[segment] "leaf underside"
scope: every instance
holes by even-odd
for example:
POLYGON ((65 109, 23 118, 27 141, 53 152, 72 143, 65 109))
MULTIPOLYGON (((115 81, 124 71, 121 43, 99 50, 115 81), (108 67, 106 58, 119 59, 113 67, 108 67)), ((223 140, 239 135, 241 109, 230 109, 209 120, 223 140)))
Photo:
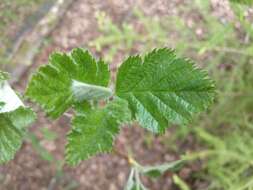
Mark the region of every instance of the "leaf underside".
POLYGON ((212 103, 214 95, 214 83, 208 77, 207 73, 197 68, 193 63, 188 60, 176 57, 175 52, 167 48, 156 49, 146 55, 143 61, 140 56, 133 56, 124 61, 120 67, 117 75, 116 86, 116 95, 128 101, 133 116, 141 125, 143 127, 155 133, 163 133, 170 123, 179 124, 184 124, 192 119, 193 114, 204 110, 212 103))
POLYGON ((23 107, 19 107, 19 108, 13 111, 4 113, 0 113, 0 164, 8 161, 12 159, 13 159, 14 156, 16 152, 20 147, 27 128, 35 119, 35 115, 33 111, 31 109, 23 107))
POLYGON ((21 106, 24 106, 23 102, 20 99, 20 98, 7 82, 5 81, 0 83, 0 113, 9 112, 15 110, 21 106))
POLYGON ((183 165, 184 161, 182 160, 178 160, 176 161, 159 165, 155 166, 143 166, 141 169, 141 173, 147 176, 155 178, 160 176, 164 174, 167 171, 175 172, 183 165))
POLYGON ((50 57, 49 64, 41 67, 40 68, 37 73, 34 74, 31 80, 27 89, 26 94, 30 99, 38 103, 46 112, 49 116, 53 118, 57 118, 65 112, 76 101, 72 91, 72 87, 73 81, 100 86, 107 86, 109 82, 110 75, 108 65, 100 60, 96 61, 89 52, 79 48, 77 48, 72 51, 70 55, 63 53, 53 53, 50 57))
POLYGON ((128 110, 128 106, 127 101, 118 98, 107 104, 105 108, 99 108, 88 111, 84 114, 78 114, 72 121, 72 127, 71 132, 67 135, 68 143, 66 146, 66 159, 69 164, 74 165, 78 164, 82 160, 87 159, 99 153, 103 153, 108 152, 112 149, 113 143, 115 137, 118 133, 120 129, 120 124, 124 123, 129 121, 131 117, 130 111, 128 110))

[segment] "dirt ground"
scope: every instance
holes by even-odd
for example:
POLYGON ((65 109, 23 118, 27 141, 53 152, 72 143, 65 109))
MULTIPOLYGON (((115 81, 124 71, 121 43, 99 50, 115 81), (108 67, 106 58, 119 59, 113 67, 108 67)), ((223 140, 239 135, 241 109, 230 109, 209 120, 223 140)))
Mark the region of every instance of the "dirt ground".
MULTIPOLYGON (((63 172, 57 172, 57 165, 64 157, 64 146, 66 142, 66 134, 70 126, 70 122, 69 118, 65 117, 53 122, 48 120, 43 113, 39 113, 38 120, 30 129, 37 137, 41 139, 42 135, 39 128, 47 128, 57 133, 57 137, 55 141, 42 140, 40 144, 55 156, 56 161, 49 163, 41 158, 32 146, 30 142, 26 141, 16 156, 14 160, 5 165, 0 167, 0 190, 58 190, 69 189, 92 190, 115 190, 122 189, 127 179, 129 172, 128 162, 114 154, 100 155, 88 160, 73 168, 63 165, 63 172)), ((131 15, 133 8, 137 6, 147 15, 174 15, 179 13, 176 8, 178 4, 187 3, 183 0, 159 0, 155 1, 147 0, 108 0, 104 1, 94 0, 76 0, 57 27, 50 36, 51 42, 45 46, 37 57, 34 65, 29 73, 32 73, 39 65, 47 63, 48 56, 52 51, 59 50, 68 51, 77 46, 87 47, 89 41, 99 35, 95 14, 97 10, 104 11, 110 15, 114 22, 121 23, 127 20, 134 21, 131 15)), ((151 144, 146 143, 146 132, 138 127, 133 126, 131 127, 125 127, 118 138, 115 146, 123 150, 131 149, 137 161, 143 164, 150 164, 161 163, 174 160, 179 159, 179 155, 166 147, 160 141, 159 137, 152 139, 151 144)), ((200 170, 202 164, 196 163, 190 164, 181 169, 179 175, 194 189, 205 189, 206 183, 194 179, 194 172, 200 170)), ((143 179, 146 186, 153 190, 177 190, 176 186, 172 184, 171 174, 169 173, 157 180, 151 181, 143 179)), ((187 149, 191 150, 195 149, 193 140, 190 136, 187 141, 178 145, 182 152, 187 149)), ((25 76, 15 88, 24 92, 24 87, 27 83, 29 76, 25 76)), ((113 67, 118 64, 123 60, 124 56, 123 54, 117 57, 111 65, 113 67)), ((169 139, 171 135, 169 131, 164 135, 169 139)), ((94 48, 90 50, 95 54, 98 55, 94 48)), ((39 110, 36 106, 34 109, 39 110)))

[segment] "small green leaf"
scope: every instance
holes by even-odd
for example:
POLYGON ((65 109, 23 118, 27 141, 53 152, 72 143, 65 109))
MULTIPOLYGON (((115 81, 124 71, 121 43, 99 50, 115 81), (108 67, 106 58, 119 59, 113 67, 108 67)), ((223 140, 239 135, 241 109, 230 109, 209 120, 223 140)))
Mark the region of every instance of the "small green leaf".
POLYGON ((194 113, 197 113, 204 110, 213 102, 214 94, 214 83, 208 77, 207 73, 199 69, 192 63, 188 60, 176 57, 174 51, 166 48, 161 49, 156 49, 146 55, 143 61, 140 56, 130 57, 122 63, 118 71, 116 83, 116 95, 128 101, 133 117, 145 128, 156 133, 164 133, 166 128, 169 126, 169 123, 184 124, 191 120, 194 113))
POLYGON ((23 107, 19 107, 19 108, 15 110, 10 112, 0 113, 0 164, 8 161, 12 159, 13 159, 14 156, 16 152, 20 147, 21 146, 24 135, 25 135, 27 126, 31 124, 35 119, 35 115, 33 111, 31 109, 23 107))
POLYGON ((167 171, 175 172, 176 171, 182 166, 183 162, 182 160, 178 160, 180 161, 176 161, 160 165, 154 166, 149 166, 141 167, 140 172, 145 175, 150 177, 154 177, 154 178, 158 177, 162 175, 167 171))
POLYGON ((1 71, 0 72, 0 82, 8 79, 9 78, 9 74, 5 72, 1 71))
POLYGON ((67 138, 68 139, 68 143, 66 147, 66 159, 69 164, 73 165, 77 164, 81 161, 89 158, 99 153, 109 152, 112 148, 114 139, 118 133, 120 129, 120 124, 127 122, 131 119, 131 115, 128 109, 128 105, 126 101, 118 98, 107 104, 105 108, 99 108, 87 111, 85 114, 78 115, 73 119, 72 124, 72 129, 67 138))
POLYGON ((88 100, 92 99, 91 95, 95 95, 95 99, 107 97, 110 90, 106 88, 101 88, 108 86, 110 76, 109 67, 102 60, 96 61, 88 51, 84 51, 83 49, 77 48, 72 51, 70 55, 63 53, 53 53, 50 57, 49 64, 41 67, 39 69, 33 76, 31 80, 27 89, 26 94, 30 99, 38 103, 45 110, 47 114, 53 118, 57 118, 60 116, 70 107, 76 102, 84 100, 88 100), (107 90, 109 92, 107 94, 99 93, 99 87, 104 90, 103 92, 107 90))

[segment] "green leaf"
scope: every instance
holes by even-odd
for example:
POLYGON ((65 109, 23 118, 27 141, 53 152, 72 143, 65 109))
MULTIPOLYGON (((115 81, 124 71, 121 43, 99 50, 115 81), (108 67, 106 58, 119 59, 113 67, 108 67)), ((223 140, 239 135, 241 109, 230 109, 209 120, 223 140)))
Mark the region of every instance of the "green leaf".
POLYGON ((27 126, 31 124, 35 119, 35 115, 33 111, 31 109, 23 107, 19 107, 19 108, 15 110, 10 112, 0 113, 0 164, 8 161, 12 159, 13 159, 14 156, 16 152, 20 147, 22 143, 23 138, 25 134, 27 126))
POLYGON ((192 63, 188 60, 176 57, 174 51, 166 48, 161 49, 156 49, 146 55, 143 61, 140 56, 129 57, 120 67, 117 75, 116 86, 116 95, 128 101, 133 117, 145 128, 156 133, 163 133, 170 123, 180 124, 184 124, 191 120, 194 113, 197 113, 204 110, 212 103, 214 95, 214 83, 208 77, 207 73, 199 69, 192 63))
POLYGON ((178 160, 180 161, 176 161, 160 165, 154 166, 149 166, 141 167, 140 170, 141 173, 147 176, 155 178, 160 176, 164 174, 166 171, 170 171, 174 172, 178 170, 182 166, 183 162, 182 160, 178 160))
POLYGON ((65 111, 75 103, 84 100, 104 98, 110 95, 110 90, 102 87, 108 86, 110 75, 108 65, 103 62, 102 60, 96 61, 89 52, 79 48, 72 50, 70 55, 63 53, 53 53, 50 57, 49 64, 41 67, 39 69, 33 76, 29 84, 26 94, 30 99, 38 103, 45 110, 47 114, 53 118, 57 118, 62 115, 65 111), (91 97, 92 94, 96 97, 91 97))
POLYGON ((229 0, 233 3, 236 3, 248 5, 252 5, 253 4, 253 0, 229 0))
POLYGON ((0 82, 8 79, 9 78, 9 74, 5 72, 1 71, 0 72, 0 82))
POLYGON ((5 103, 0 101, 0 111, 1 113, 1 109, 4 107, 5 103))
POLYGON ((86 115, 86 113, 90 111, 92 108, 91 104, 88 102, 86 101, 82 101, 84 102, 76 103, 75 103, 73 107, 74 107, 75 113, 77 115, 86 115))
POLYGON ((31 109, 25 108, 23 103, 14 91, 7 82, 2 82, 0 85, 0 163, 6 162, 13 158, 16 152, 20 147, 22 143, 22 140, 25 134, 27 126, 32 123, 35 119, 35 115, 31 109))
POLYGON ((68 139, 68 143, 66 147, 66 159, 69 164, 73 165, 77 164, 81 161, 89 158, 99 153, 109 152, 112 148, 115 135, 117 135, 120 129, 120 124, 127 122, 131 119, 130 109, 129 111, 127 101, 118 98, 107 104, 105 108, 99 108, 90 110, 84 114, 86 115, 81 114, 77 115, 72 121, 72 129, 67 138, 68 139))

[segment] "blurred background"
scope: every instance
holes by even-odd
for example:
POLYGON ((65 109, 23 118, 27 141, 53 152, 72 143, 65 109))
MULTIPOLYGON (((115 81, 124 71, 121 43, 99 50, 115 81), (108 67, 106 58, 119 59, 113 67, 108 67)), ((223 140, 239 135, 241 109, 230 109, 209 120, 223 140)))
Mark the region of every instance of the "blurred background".
MULTIPOLYGON (((132 152, 136 160, 143 164, 158 164, 184 158, 191 160, 177 173, 166 173, 163 177, 156 180, 143 179, 144 184, 152 190, 253 190, 253 6, 234 1, 220 0, 105 0, 0 0, 0 70, 9 71, 13 76, 11 83, 22 94, 32 73, 39 66, 47 63, 49 54, 56 50, 69 51, 75 47, 87 48, 98 57, 104 57, 114 72, 127 55, 138 53, 144 53, 154 48, 167 46, 175 49, 178 55, 189 58, 208 71, 211 77, 215 80, 218 89, 214 105, 205 113, 200 115, 188 126, 171 126, 164 136, 154 136, 141 128, 133 127, 123 129, 115 145, 120 149, 132 152)), ((64 165, 64 146, 70 121, 66 116, 56 121, 49 121, 41 111, 35 107, 39 113, 37 122, 31 127, 23 145, 13 161, 0 167, 0 190, 115 190, 122 189, 126 182, 129 171, 128 163, 123 159, 112 154, 98 156, 86 161, 74 168, 64 165)))

